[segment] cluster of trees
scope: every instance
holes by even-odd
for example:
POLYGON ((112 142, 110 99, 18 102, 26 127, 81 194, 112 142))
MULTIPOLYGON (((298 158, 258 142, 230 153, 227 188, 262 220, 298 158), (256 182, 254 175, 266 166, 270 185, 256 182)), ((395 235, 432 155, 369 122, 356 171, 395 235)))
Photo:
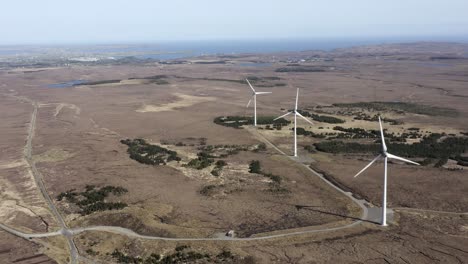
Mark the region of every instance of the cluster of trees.
POLYGON ((166 163, 174 160, 180 162, 181 158, 177 156, 177 152, 155 145, 148 144, 144 139, 126 139, 119 142, 128 146, 127 152, 129 153, 131 159, 133 159, 141 163, 151 165, 166 165, 166 163))
POLYGON ((97 211, 112 210, 124 209, 127 205, 126 203, 118 202, 106 202, 105 199, 111 194, 116 196, 120 196, 129 191, 122 187, 116 186, 106 186, 99 188, 93 185, 86 185, 85 191, 81 192, 77 192, 75 188, 61 193, 57 196, 57 200, 61 201, 65 198, 68 202, 73 203, 78 206, 81 210, 81 215, 87 215, 97 211))
POLYGON ((308 112, 309 111, 298 110, 299 113, 306 117, 309 117, 316 121, 326 123, 337 124, 341 123, 345 123, 345 120, 331 116, 321 115, 316 114, 308 112))
MULTIPOLYGON (((442 138, 442 134, 435 133, 428 136, 426 136, 418 143, 411 144, 393 143, 391 142, 387 144, 392 154, 405 157, 414 157, 436 159, 440 160, 439 161, 436 166, 441 166, 445 164, 448 158, 457 160, 459 164, 465 166, 468 158, 460 156, 468 150, 468 138, 464 137, 453 137, 453 136, 442 138)), ((353 142, 346 143, 342 141, 325 141, 314 144, 315 148, 320 151, 332 153, 376 153, 380 151, 380 144, 364 144, 353 142)))
MULTIPOLYGON (((251 83, 257 87, 277 87, 286 86, 286 84, 281 82, 273 82, 281 80, 281 78, 273 76, 271 77, 264 77, 252 76, 247 77, 247 78, 251 83)), ((245 82, 245 80, 241 80, 244 82, 245 82)))
POLYGON ((243 145, 203 145, 198 148, 197 158, 191 160, 186 164, 184 166, 200 170, 208 167, 215 163, 215 167, 212 169, 211 174, 215 176, 219 176, 223 167, 227 165, 226 161, 222 160, 222 158, 227 158, 228 156, 237 154, 241 151, 248 151, 257 152, 266 150, 266 145, 263 143, 251 146, 243 145), (215 159, 220 159, 215 161, 215 159))
MULTIPOLYGON (((374 122, 377 122, 378 120, 379 115, 375 115, 371 117, 371 116, 361 112, 360 112, 352 119, 358 120, 362 120, 374 122)), ((399 125, 403 124, 403 122, 395 119, 386 118, 382 118, 382 122, 385 122, 390 124, 391 125, 399 125)))
POLYGON ((178 246, 173 253, 161 255, 162 254, 152 253, 147 258, 129 256, 129 255, 122 252, 117 249, 113 251, 110 255, 115 259, 117 263, 146 264, 168 264, 191 263, 232 263, 236 262, 240 259, 234 256, 230 251, 224 250, 217 255, 213 255, 206 253, 201 253, 191 250, 189 246, 178 246))
POLYGON ((227 145, 206 145, 199 148, 200 151, 209 153, 209 154, 215 158, 225 158, 231 155, 233 155, 237 154, 241 151, 247 151, 250 149, 254 150, 258 148, 259 147, 254 147, 254 148, 244 145, 234 145, 236 144, 231 145, 225 144, 227 145))
POLYGON ((255 173, 260 174, 261 172, 261 168, 260 161, 256 160, 252 160, 249 165, 249 173, 255 173))
MULTIPOLYGON (((371 139, 375 138, 376 139, 380 138, 380 130, 367 130, 360 128, 345 128, 340 126, 336 126, 332 129, 343 133, 332 133, 328 132, 324 133, 315 133, 311 131, 306 130, 300 127, 297 128, 297 134, 317 138, 325 138, 329 140, 338 139, 371 139)), ((421 138, 422 136, 418 131, 412 130, 409 132, 405 132, 400 134, 390 133, 384 131, 384 136, 392 142, 398 142, 405 143, 408 138, 416 139, 417 138, 421 138)), ((323 127, 319 127, 319 129, 323 129, 323 127)))
POLYGON ((459 113, 455 110, 450 108, 432 107, 434 106, 422 105, 413 103, 399 102, 360 102, 356 103, 342 103, 332 104, 336 107, 349 108, 358 108, 370 110, 380 111, 384 111, 391 110, 401 113, 407 112, 410 113, 421 114, 431 116, 445 116, 456 117, 459 113))
POLYGON ((200 170, 210 166, 214 161, 214 156, 211 155, 210 152, 206 151, 202 151, 197 153, 197 158, 190 160, 189 162, 186 166, 200 170))
POLYGON ((115 210, 119 210, 124 208, 127 207, 127 203, 117 202, 95 202, 97 203, 90 204, 86 206, 82 207, 81 215, 87 215, 97 211, 115 210))
MULTIPOLYGON (((346 128, 339 126, 334 126, 333 130, 344 132, 338 134, 334 137, 328 139, 345 138, 357 139, 362 138, 380 138, 380 130, 367 130, 360 128, 346 128)), ((393 133, 389 133, 384 130, 384 135, 386 139, 388 139, 393 142, 406 142, 406 138, 418 138, 422 136, 419 133, 412 131, 408 133, 403 133, 400 135, 393 133)))
MULTIPOLYGON (((297 127, 296 133, 298 134, 296 135, 301 135, 308 136, 316 138, 326 138, 326 135, 322 134, 318 134, 310 131, 308 131, 301 127, 297 127)), ((293 127, 292 130, 294 129, 293 127)))
POLYGON ((282 179, 280 176, 274 175, 271 173, 267 173, 262 171, 260 161, 256 160, 252 160, 249 165, 249 173, 254 173, 263 175, 263 176, 268 178, 273 181, 271 182, 278 185, 281 184, 282 180, 282 179))
MULTIPOLYGON (((244 125, 251 125, 255 122, 254 121, 253 117, 241 116, 219 116, 221 117, 216 117, 213 122, 216 124, 228 127, 239 128, 244 125)), ((257 119, 257 124, 260 125, 273 125, 277 127, 279 126, 279 127, 287 125, 291 123, 291 122, 283 118, 277 119, 279 120, 273 120, 276 118, 272 116, 258 116, 257 119)))
POLYGON ((360 128, 345 128, 340 126, 337 126, 333 127, 333 130, 339 131, 347 133, 348 134, 340 134, 336 137, 349 138, 355 138, 353 139, 360 138, 376 138, 378 137, 380 132, 377 130, 370 130, 368 131, 364 129, 360 128))

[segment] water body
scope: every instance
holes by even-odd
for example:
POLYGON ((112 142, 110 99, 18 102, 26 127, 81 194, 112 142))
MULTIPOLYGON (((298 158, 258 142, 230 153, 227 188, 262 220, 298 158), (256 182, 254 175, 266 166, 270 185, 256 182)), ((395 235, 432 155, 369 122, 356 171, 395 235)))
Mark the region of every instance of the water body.
POLYGON ((330 51, 334 49, 365 45, 383 44, 409 42, 426 41, 451 41, 455 42, 468 43, 468 38, 456 37, 439 38, 433 37, 406 37, 404 38, 356 38, 302 39, 280 39, 258 40, 211 40, 189 41, 162 41, 153 43, 141 44, 120 44, 98 45, 76 45, 22 46, 0 46, 0 55, 22 54, 26 53, 30 55, 37 53, 39 54, 48 51, 54 52, 55 49, 64 49, 69 52, 76 52, 81 53, 85 56, 92 56, 96 54, 113 56, 117 58, 134 55, 138 58, 143 59, 169 60, 206 55, 236 55, 244 53, 262 53, 319 50, 330 51))
POLYGON ((82 80, 71 80, 66 82, 54 84, 50 84, 46 87, 51 88, 65 88, 72 87, 79 84, 82 84, 88 81, 82 80))

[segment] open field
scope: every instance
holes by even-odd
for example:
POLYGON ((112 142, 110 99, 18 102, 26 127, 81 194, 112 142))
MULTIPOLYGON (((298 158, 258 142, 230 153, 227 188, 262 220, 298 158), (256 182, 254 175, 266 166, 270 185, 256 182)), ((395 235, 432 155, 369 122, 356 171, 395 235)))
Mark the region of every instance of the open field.
MULTIPOLYGON (((382 167, 379 163, 355 180, 352 176, 370 160, 371 153, 327 153, 316 149, 319 142, 339 141, 371 145, 376 141, 371 131, 379 129, 374 116, 382 114, 387 134, 392 135, 392 143, 419 144, 435 133, 441 134, 433 144, 449 139, 465 139, 468 131, 467 76, 468 59, 443 60, 443 64, 433 57, 448 46, 441 46, 400 49, 389 47, 383 51, 378 48, 340 50, 328 53, 316 52, 314 59, 289 67, 290 58, 309 58, 314 52, 276 54, 274 61, 269 55, 253 55, 234 57, 223 63, 212 63, 224 58, 201 57, 191 63, 175 64, 152 63, 61 67, 23 72, 13 68, 0 71, 0 147, 0 223, 27 234, 56 232, 51 237, 28 240, 0 231, 0 255, 8 251, 8 261, 30 256, 52 263, 72 262, 75 247, 78 261, 96 260, 110 264, 128 256, 149 258, 151 253, 171 256, 177 252, 193 257, 200 253, 199 263, 218 261, 228 263, 334 263, 355 261, 361 263, 464 263, 468 261, 468 175, 463 160, 467 155, 466 150, 448 157, 445 163, 435 169, 439 156, 420 168, 396 163, 389 165, 389 207, 394 209, 393 221, 387 229, 376 225, 359 204, 317 176, 309 167, 360 199, 370 208, 381 206, 382 167), (260 91, 274 92, 257 98, 258 113, 262 116, 278 116, 294 106, 295 87, 300 88, 299 107, 316 119, 314 126, 299 120, 299 126, 309 133, 298 136, 300 159, 286 157, 292 153, 292 123, 278 128, 263 124, 257 129, 243 127, 235 128, 213 123, 217 116, 251 116, 253 111, 245 108, 251 91, 242 80, 248 76, 260 91), (50 84, 65 83, 73 80, 88 80, 83 84, 61 88, 49 88, 50 84), (252 60, 272 63, 265 67, 242 67, 239 63, 252 60), (147 145, 133 146, 120 142, 127 139, 144 139, 147 145), (254 173, 250 172, 252 161, 258 161, 262 169, 254 173), (235 231, 235 240, 224 236, 230 230, 235 231), (100 231, 85 228, 98 226, 100 231)), ((427 156, 410 157, 422 162, 427 156)))

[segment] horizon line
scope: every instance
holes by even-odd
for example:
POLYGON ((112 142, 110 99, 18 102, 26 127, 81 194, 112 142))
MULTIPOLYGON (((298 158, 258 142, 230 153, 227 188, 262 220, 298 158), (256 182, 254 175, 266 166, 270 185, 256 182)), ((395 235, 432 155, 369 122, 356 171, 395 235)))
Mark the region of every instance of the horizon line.
POLYGON ((278 37, 256 38, 246 38, 239 37, 231 38, 227 37, 217 38, 204 38, 182 39, 137 40, 135 41, 114 40, 104 41, 68 41, 46 42, 30 42, 8 43, 0 43, 0 46, 89 46, 112 45, 148 45, 166 43, 202 43, 230 41, 241 42, 263 42, 274 41, 278 42, 285 41, 315 41, 319 42, 324 41, 346 41, 369 42, 377 42, 381 41, 386 42, 400 43, 417 42, 441 42, 464 43, 468 42, 468 35, 454 35, 424 36, 421 35, 417 36, 401 35, 403 36, 338 36, 316 37, 278 37))

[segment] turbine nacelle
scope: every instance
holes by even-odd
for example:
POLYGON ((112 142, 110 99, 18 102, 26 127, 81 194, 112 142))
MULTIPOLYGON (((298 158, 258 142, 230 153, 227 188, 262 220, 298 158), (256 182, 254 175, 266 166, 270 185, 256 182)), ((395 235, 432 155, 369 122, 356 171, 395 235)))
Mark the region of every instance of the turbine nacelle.
POLYGON ((298 108, 298 100, 299 88, 297 88, 295 106, 294 110, 290 111, 289 111, 285 114, 278 117, 274 119, 274 121, 287 116, 291 114, 294 114, 294 156, 297 156, 297 116, 301 117, 303 119, 312 125, 314 125, 312 121, 309 120, 301 114, 299 113, 298 108))
POLYGON ((270 94, 273 92, 259 92, 255 91, 255 90, 251 84, 248 79, 245 79, 250 87, 252 91, 252 94, 250 98, 246 107, 248 108, 250 105, 253 98, 254 104, 254 126, 258 125, 257 124, 256 104, 256 97, 257 95, 266 94, 270 94))

